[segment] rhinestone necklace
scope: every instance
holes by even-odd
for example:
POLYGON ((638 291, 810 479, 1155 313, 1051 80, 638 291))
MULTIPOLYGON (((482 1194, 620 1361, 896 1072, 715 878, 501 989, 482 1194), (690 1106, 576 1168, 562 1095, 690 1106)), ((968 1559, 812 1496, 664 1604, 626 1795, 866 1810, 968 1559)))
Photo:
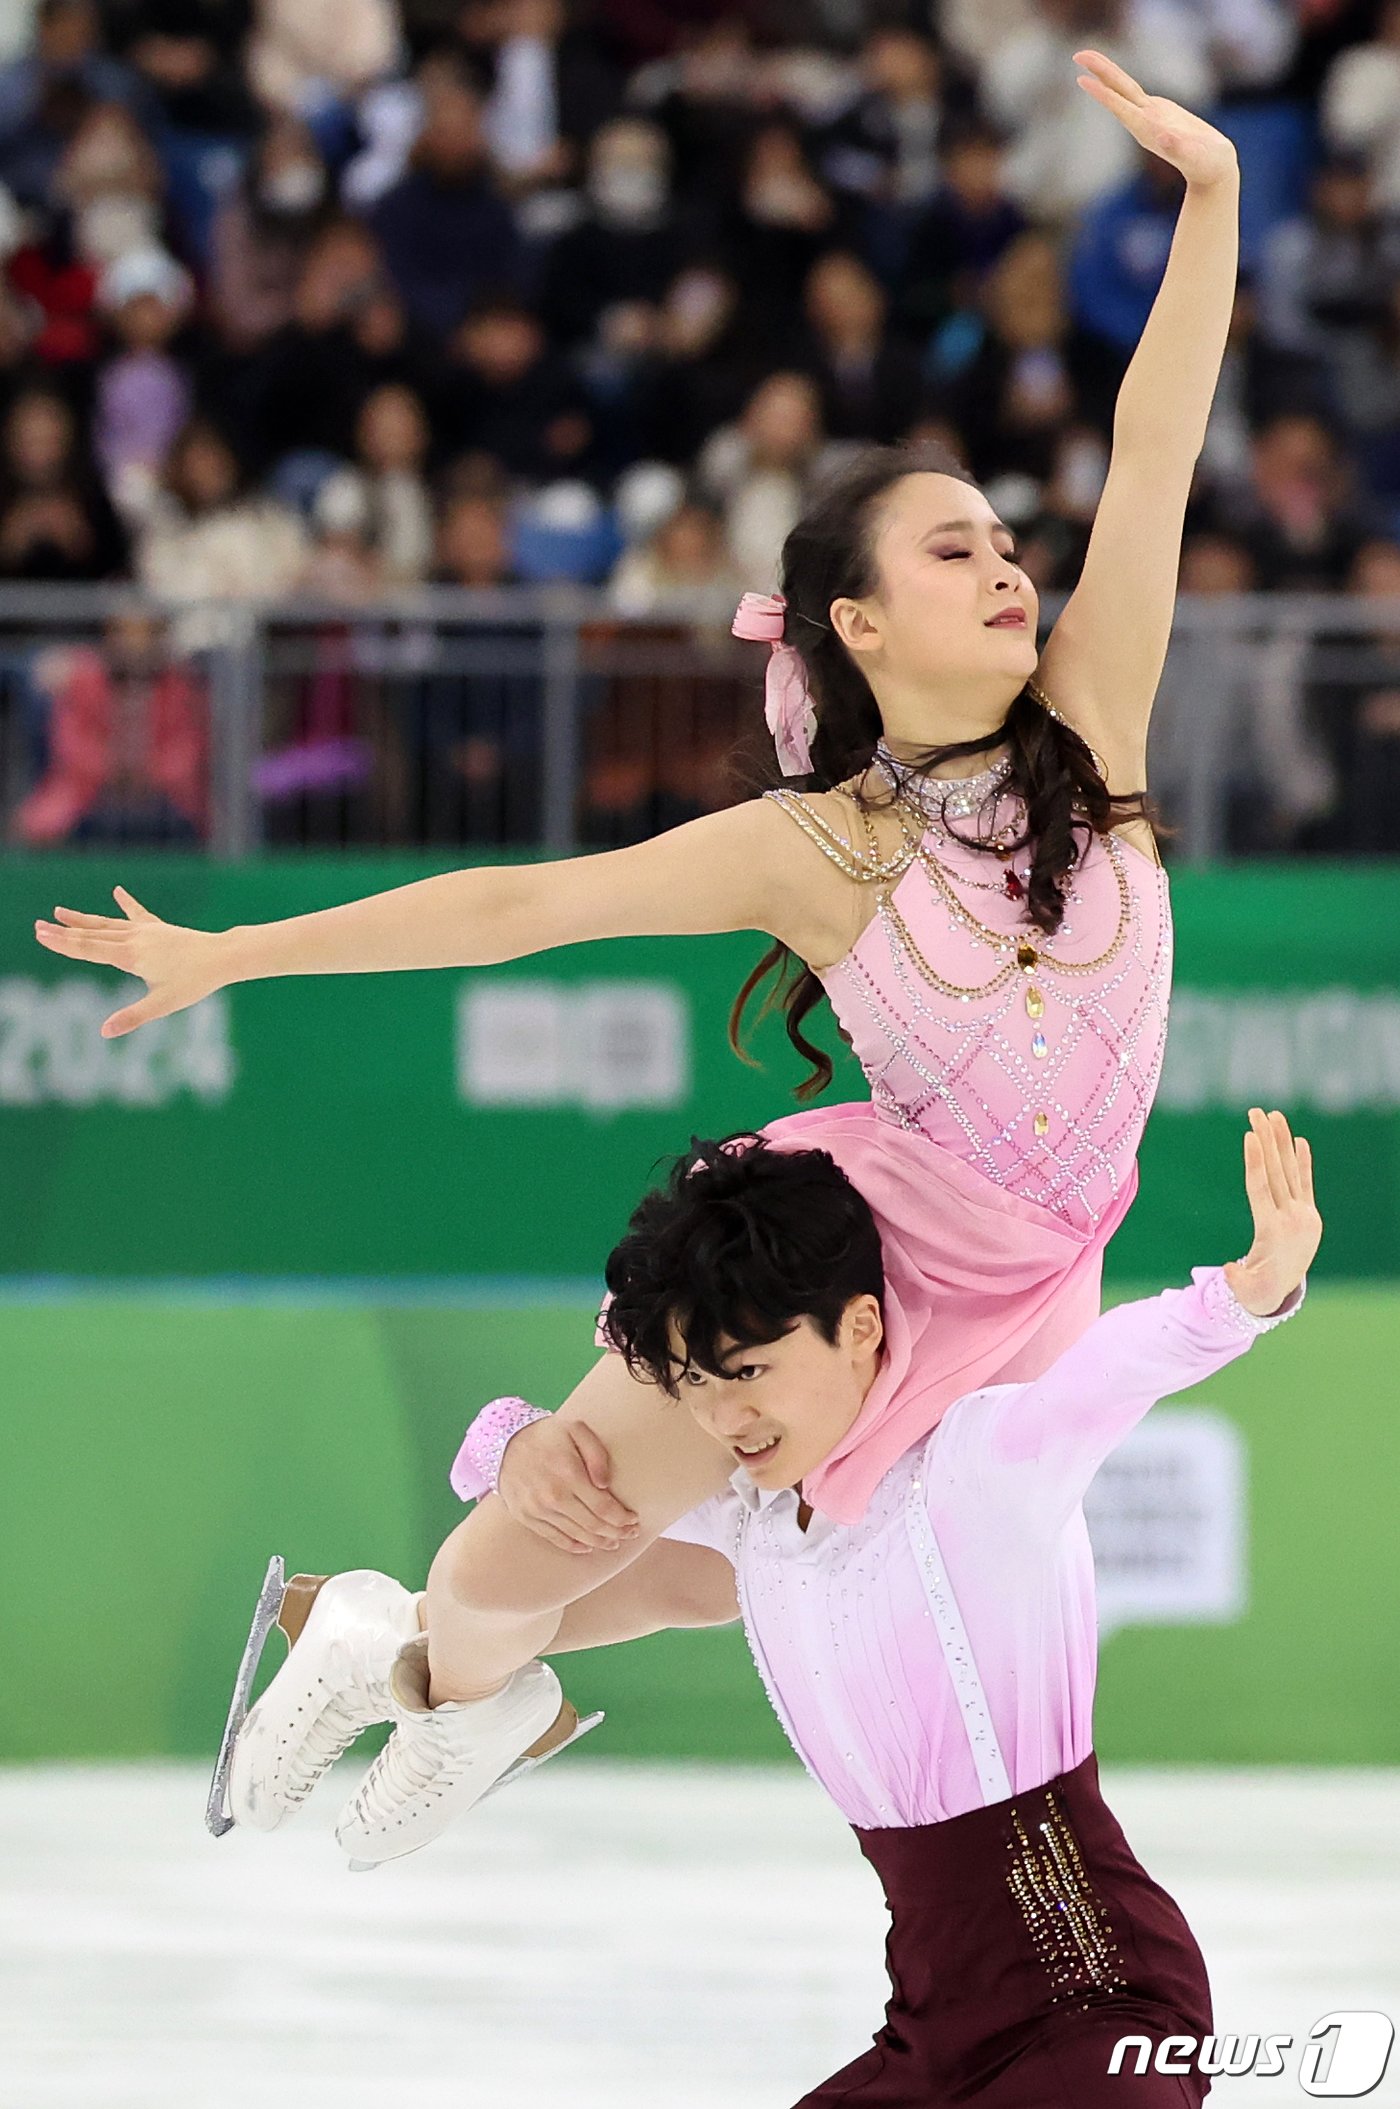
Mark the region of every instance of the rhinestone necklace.
POLYGON ((876 747, 874 759, 896 794, 915 803, 929 820, 936 822, 948 815, 962 817, 977 811, 1001 785, 1011 769, 1011 759, 1006 757, 977 774, 967 777, 930 777, 900 762, 882 739, 876 747))
MULTIPOLYGON (((922 776, 901 766, 881 742, 875 757, 894 791, 902 830, 907 834, 906 815, 917 813, 920 833, 929 832, 942 845, 970 846, 946 827, 948 816, 965 817, 996 806, 1012 764, 1008 757, 970 778, 939 778, 922 776)), ((996 879, 982 880, 960 873, 960 882, 970 888, 994 893, 1017 902, 1025 899, 1029 889, 1030 864, 1020 873, 1010 866, 1017 829, 1007 823, 984 846, 1007 866, 996 879)))
MULTIPOLYGON (((953 872, 943 865, 944 874, 963 888, 989 892, 1017 903, 1025 901, 1029 895, 1033 856, 1025 842, 1019 845, 1026 858, 1020 870, 1010 862, 1017 849, 1015 826, 1005 826, 983 844, 970 844, 965 837, 949 832, 927 818, 922 807, 911 808, 909 801, 896 797, 896 815, 912 858, 926 859, 933 853, 927 848, 930 839, 940 847, 975 848, 988 855, 996 855, 1004 868, 997 879, 981 880, 964 871, 953 872)), ((1082 906, 1082 898, 1072 875, 1061 892, 1066 908, 1082 906)), ((1064 936, 1071 934, 1067 922, 1060 927, 1064 936)))

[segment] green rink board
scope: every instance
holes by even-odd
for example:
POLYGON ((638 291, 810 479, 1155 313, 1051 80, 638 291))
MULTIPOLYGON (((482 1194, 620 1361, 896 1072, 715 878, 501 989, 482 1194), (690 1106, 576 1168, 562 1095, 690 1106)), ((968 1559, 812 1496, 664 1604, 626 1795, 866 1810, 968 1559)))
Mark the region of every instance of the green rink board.
MULTIPOLYGON (((0 1494, 0 1759, 210 1753, 264 1564, 272 1551, 313 1572, 370 1564, 419 1580, 434 1547, 461 1514, 444 1476, 467 1417, 498 1390, 555 1402, 591 1359, 591 1311, 583 1300, 472 1307, 158 1297, 103 1292, 0 1304, 0 1365, 6 1372, 8 1451, 0 1494)), ((1400 1342, 1400 1290, 1367 1285, 1318 1287, 1304 1316, 1203 1387, 1244 1433, 1249 1455, 1251 1549, 1248 1612, 1237 1624, 1124 1629, 1105 1644, 1098 1714, 1098 1747, 1114 1760, 1400 1762, 1400 1573, 1393 1526, 1400 1448, 1393 1378, 1400 1342)), ((780 1759, 785 1749, 737 1630, 664 1636, 572 1660, 567 1677, 576 1702, 610 1712, 592 1754, 780 1759)))
MULTIPOLYGON (((416 857, 270 857, 234 867, 194 858, 96 854, 0 861, 0 1275, 141 1283, 173 1277, 595 1277, 656 1165, 697 1133, 722 1134, 788 1113, 803 1068, 772 1018, 754 1036, 764 1066, 745 1069, 727 1048, 725 1024, 732 996, 764 946, 753 934, 596 942, 486 970, 287 979, 236 987, 121 1040, 101 1040, 99 1021, 136 991, 119 976, 42 952, 31 923, 56 904, 105 909, 115 880, 167 918, 213 929, 313 910, 426 875, 432 866, 416 857)), ((1141 1194, 1106 1256, 1112 1281, 1179 1279, 1191 1264, 1236 1253, 1248 1230, 1239 1177, 1241 1130, 1249 1103, 1283 1105, 1314 1144, 1328 1229, 1318 1279, 1400 1279, 1400 864, 1316 864, 1183 871, 1173 876, 1177 972, 1164 1074, 1141 1152, 1141 1194)), ((832 1100, 868 1096, 824 1005, 813 1029, 838 1055, 832 1100)))

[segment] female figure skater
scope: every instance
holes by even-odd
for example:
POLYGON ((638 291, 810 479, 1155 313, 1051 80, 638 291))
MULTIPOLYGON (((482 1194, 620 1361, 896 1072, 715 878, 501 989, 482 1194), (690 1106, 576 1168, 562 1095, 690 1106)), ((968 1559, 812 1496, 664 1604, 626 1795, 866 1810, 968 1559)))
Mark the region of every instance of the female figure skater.
MULTIPOLYGON (((629 1364, 688 1405, 697 1424, 728 1452, 732 1482, 671 1533, 693 1541, 694 1591, 707 1585, 718 1554, 733 1575, 753 1656, 795 1750, 849 1819, 887 1894, 892 2000, 873 2048, 804 2098, 798 2109, 942 2109, 1112 2109, 1115 2104, 1199 2104, 1209 2085, 1169 2037, 1209 2038, 1213 2025, 1204 1963, 1178 1908, 1139 1865, 1100 1794, 1091 1734, 1097 1646, 1092 1563, 1081 1498, 1099 1465, 1157 1399, 1207 1379, 1296 1309, 1321 1235, 1308 1143, 1293 1138, 1282 1114, 1252 1111, 1243 1151, 1254 1238, 1244 1261, 1193 1270, 1192 1284, 1105 1313, 1035 1381, 974 1389, 882 1476, 858 1525, 834 1525, 813 1507, 806 1488, 886 1378, 881 1247, 872 1211, 824 1151, 777 1152, 757 1138, 694 1147, 638 1209, 608 1264, 607 1330, 629 1364)), ((652 1550, 577 1613, 644 1632, 663 1622, 687 1579, 686 1554, 674 1544, 652 1550)), ((391 1673, 395 1698, 410 1707, 426 1682, 423 1642, 409 1642, 391 1673)))
MULTIPOLYGON (((1147 724, 1170 629, 1182 519, 1223 351, 1237 268, 1238 172, 1231 143, 1197 117, 1145 91, 1108 58, 1080 52, 1082 87, 1186 180, 1166 276, 1117 400, 1112 460, 1080 581, 1037 663, 1035 595, 990 504, 951 460, 872 448, 796 528, 782 552, 783 593, 758 611, 772 625, 768 712, 788 768, 816 788, 752 801, 630 849, 561 863, 443 875, 322 913, 217 934, 166 925, 118 888, 123 920, 61 910, 36 932, 47 949, 137 974, 149 991, 103 1027, 115 1035, 245 978, 493 963, 593 937, 761 928, 807 968, 787 1004, 792 1037, 821 986, 848 1030, 871 1083, 874 1104, 798 1114, 772 1131, 780 1144, 826 1147, 873 1207, 884 1246, 890 1361, 915 1378, 881 1388, 808 1483, 808 1497, 834 1522, 855 1523, 887 1469, 969 1388, 1038 1375, 1096 1316, 1102 1249, 1133 1197, 1136 1150, 1160 1069, 1170 963, 1166 892, 1141 791, 1147 724)), ((658 1410, 656 1390, 605 1353, 559 1413, 512 1444, 512 1470, 532 1442, 611 1462, 613 1492, 569 1496, 558 1527, 531 1528, 487 1499, 441 1550, 428 1581, 433 1700, 488 1743, 529 1744, 559 1709, 533 1658, 553 1645, 564 1608, 611 1578, 726 1479, 726 1461, 700 1428, 658 1410), (594 1523, 611 1541, 577 1554, 594 1523)), ((388 1713, 371 1649, 333 1723, 336 1738, 388 1713)), ((275 1821, 300 1795, 284 1781, 253 1820, 275 1821)), ((423 1772, 415 1760, 395 1786, 421 1814, 423 1772)), ((378 1643, 408 1609, 378 1607, 378 1643)), ((326 1590, 307 1622, 338 1615, 326 1590)), ((368 1635, 368 1604, 346 1626, 368 1635)))

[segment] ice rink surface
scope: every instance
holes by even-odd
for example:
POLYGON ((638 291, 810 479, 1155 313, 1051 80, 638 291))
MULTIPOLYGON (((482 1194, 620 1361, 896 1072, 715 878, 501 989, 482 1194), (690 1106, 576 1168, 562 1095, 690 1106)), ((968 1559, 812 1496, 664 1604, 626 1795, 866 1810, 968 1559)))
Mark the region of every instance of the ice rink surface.
MULTIPOLYGON (((884 1911, 874 1879, 840 1820, 797 1769, 687 1768, 563 1761, 492 1801, 436 1848, 369 1876, 344 1871, 330 1827, 355 1773, 347 1764, 283 1834, 212 1841, 201 1828, 205 1770, 185 1765, 0 1769, 0 2109, 625 2109, 782 2109, 865 2046, 884 2007, 884 1911)), ((1106 1793, 1144 1862, 1179 1899, 1206 1949, 1221 2031, 1293 2034, 1287 2077, 1217 2083, 1216 2099, 1265 2105, 1307 2100, 1296 2079, 1297 2049, 1317 2019, 1337 2009, 1379 2009, 1400 2023, 1400 1772, 1107 1771, 1106 1793)), ((1400 2105, 1400 2046, 1369 2105, 1400 2105)))

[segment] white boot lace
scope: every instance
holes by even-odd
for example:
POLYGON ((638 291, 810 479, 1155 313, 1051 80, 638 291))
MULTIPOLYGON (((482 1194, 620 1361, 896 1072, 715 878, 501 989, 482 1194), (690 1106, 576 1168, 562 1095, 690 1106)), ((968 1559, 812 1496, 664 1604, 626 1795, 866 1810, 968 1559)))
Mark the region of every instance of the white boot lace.
POLYGON ((368 1772, 351 1806, 352 1823, 367 1831, 386 1824, 419 1799, 437 1800, 470 1768, 473 1753, 449 1741, 430 1714, 409 1724, 401 1723, 368 1772))
MULTIPOLYGON (((391 1703, 386 1685, 355 1677, 350 1684, 331 1693, 287 1765, 282 1795, 290 1807, 300 1806, 324 1774, 369 1725, 391 1718, 391 1703)), ((329 1690, 323 1679, 317 1678, 317 1687, 324 1692, 329 1690)))

